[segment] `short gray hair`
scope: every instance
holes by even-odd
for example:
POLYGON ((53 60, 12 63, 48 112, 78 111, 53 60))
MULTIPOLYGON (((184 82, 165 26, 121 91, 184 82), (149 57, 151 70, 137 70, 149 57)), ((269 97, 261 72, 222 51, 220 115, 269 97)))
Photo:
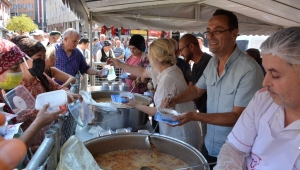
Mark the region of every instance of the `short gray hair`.
POLYGON ((78 31, 73 28, 69 28, 65 30, 63 34, 63 38, 67 37, 72 34, 75 34, 80 35, 78 31))

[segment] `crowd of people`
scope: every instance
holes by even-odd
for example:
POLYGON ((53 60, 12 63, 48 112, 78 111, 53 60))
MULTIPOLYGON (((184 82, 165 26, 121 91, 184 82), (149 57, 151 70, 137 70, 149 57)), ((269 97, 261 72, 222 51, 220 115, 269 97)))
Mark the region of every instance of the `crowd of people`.
MULTIPOLYGON (((8 91, 21 84, 27 88, 34 98, 41 93, 62 89, 69 92, 70 83, 74 83, 74 77, 77 73, 102 76, 102 70, 90 67, 88 62, 104 62, 117 68, 121 68, 126 75, 124 81, 134 93, 143 94, 147 89, 147 84, 150 80, 155 88, 153 100, 154 107, 144 106, 130 99, 127 104, 151 116, 155 115, 158 108, 171 108, 182 114, 174 117, 174 121, 180 121, 178 125, 169 125, 159 121, 159 133, 185 142, 193 146, 200 151, 209 163, 217 163, 209 167, 216 169, 300 169, 299 151, 300 93, 299 88, 300 60, 299 55, 300 27, 294 27, 283 29, 272 35, 261 45, 261 52, 257 49, 240 50, 236 43, 236 39, 239 34, 239 26, 237 16, 229 11, 218 9, 208 21, 207 30, 203 34, 208 41, 209 49, 204 46, 204 39, 190 34, 183 35, 178 42, 173 39, 162 38, 155 40, 147 47, 143 35, 134 35, 125 40, 118 37, 110 39, 103 34, 94 38, 91 45, 88 38, 80 38, 80 34, 76 30, 69 28, 62 34, 56 31, 49 32, 49 40, 46 44, 37 31, 33 33, 33 37, 21 36, 10 37, 10 41, 1 39, 0 44, 1 55, 0 70, 0 88, 8 91), (92 50, 91 57, 88 51, 90 44, 92 50), (192 70, 188 63, 193 62, 192 70)), ((46 108, 50 105, 45 105, 41 111, 33 110, 23 115, 17 120, 24 122, 22 126, 24 133, 20 138, 22 142, 15 140, 10 143, 1 141, 0 149, 6 151, 5 146, 13 145, 20 148, 20 153, 15 159, 20 159, 25 153, 25 145, 35 151, 41 143, 44 132, 58 116, 60 112, 48 112, 46 108)), ((0 153, 0 167, 14 168, 16 161, 5 159, 0 153), (6 161, 15 163, 7 165, 6 161)), ((80 95, 68 93, 69 103, 76 98, 82 99, 80 95)), ((4 111, 14 113, 7 104, 4 111)), ((5 91, 0 97, 1 101, 5 103, 5 91)))

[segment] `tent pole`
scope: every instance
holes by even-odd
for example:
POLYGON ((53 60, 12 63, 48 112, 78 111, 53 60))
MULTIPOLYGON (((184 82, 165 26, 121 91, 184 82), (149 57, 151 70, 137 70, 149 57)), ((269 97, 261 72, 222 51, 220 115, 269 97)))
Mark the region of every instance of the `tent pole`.
MULTIPOLYGON (((90 47, 90 66, 93 67, 95 66, 93 66, 92 51, 93 38, 92 35, 92 14, 90 11, 89 16, 89 31, 90 47)), ((91 76, 91 74, 89 77, 91 86, 94 86, 95 78, 95 76, 91 76)))

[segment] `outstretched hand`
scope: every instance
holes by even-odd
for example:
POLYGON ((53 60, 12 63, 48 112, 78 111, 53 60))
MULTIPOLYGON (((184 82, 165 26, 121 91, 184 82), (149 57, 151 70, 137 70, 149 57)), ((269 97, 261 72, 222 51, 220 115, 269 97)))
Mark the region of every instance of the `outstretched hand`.
POLYGON ((79 94, 68 93, 67 95, 68 101, 68 103, 71 103, 76 101, 76 99, 80 99, 78 100, 83 101, 83 99, 81 95, 79 94))
POLYGON ((127 97, 125 98, 129 101, 126 103, 124 103, 132 107, 135 107, 139 104, 134 100, 132 100, 127 97))
MULTIPOLYGON (((6 140, 4 140, 1 136, 0 138, 0 164, 1 170, 10 170, 17 166, 24 156, 25 156, 27 148, 26 147, 25 143, 18 139, 6 140)), ((0 113, 0 125, 4 124, 5 120, 5 118, 4 114, 0 113)))
POLYGON ((195 112, 185 112, 178 116, 174 116, 173 120, 175 121, 179 121, 181 122, 177 125, 174 126, 180 126, 184 124, 194 120, 194 117, 193 119, 195 112))
POLYGON ((49 104, 45 104, 42 108, 38 113, 36 119, 35 118, 34 123, 36 123, 42 127, 48 125, 59 118, 60 117, 59 114, 61 114, 65 111, 63 110, 62 110, 51 112, 47 111, 48 107, 49 109, 49 104))
POLYGON ((114 66, 116 68, 120 68, 120 64, 121 64, 120 60, 113 58, 109 58, 108 60, 107 58, 107 62, 106 60, 107 64, 114 66))

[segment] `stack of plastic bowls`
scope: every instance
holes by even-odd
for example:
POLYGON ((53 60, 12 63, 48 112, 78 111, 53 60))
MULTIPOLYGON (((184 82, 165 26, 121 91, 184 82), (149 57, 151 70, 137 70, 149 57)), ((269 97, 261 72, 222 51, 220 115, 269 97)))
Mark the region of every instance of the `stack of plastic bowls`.
POLYGON ((101 87, 100 88, 101 91, 109 91, 109 86, 107 82, 103 82, 101 87))
POLYGON ((110 89, 112 90, 110 91, 119 91, 119 87, 118 82, 113 82, 110 89))

